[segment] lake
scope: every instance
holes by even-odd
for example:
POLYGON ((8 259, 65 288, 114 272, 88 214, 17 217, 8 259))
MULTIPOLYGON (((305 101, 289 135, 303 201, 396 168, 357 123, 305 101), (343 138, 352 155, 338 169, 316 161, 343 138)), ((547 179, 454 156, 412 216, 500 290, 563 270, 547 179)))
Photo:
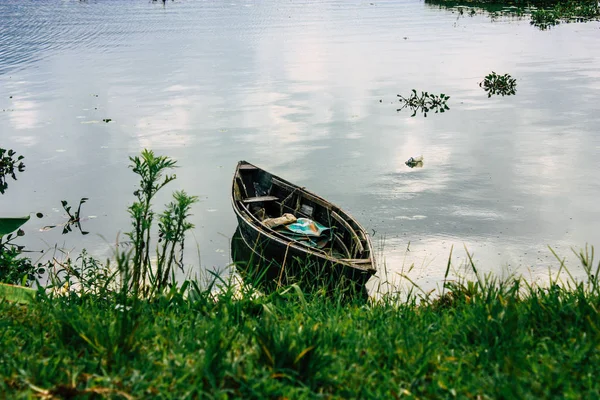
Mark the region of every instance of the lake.
POLYGON ((0 197, 0 213, 11 216, 42 212, 45 218, 28 221, 22 243, 56 257, 75 256, 84 248, 99 258, 109 257, 118 235, 131 229, 126 207, 133 202, 136 178, 128 167, 130 157, 147 148, 178 160, 177 178, 155 202, 159 211, 173 190, 182 189, 202 199, 194 208, 195 233, 188 238, 186 260, 193 271, 222 268, 230 263, 229 242, 237 226, 230 202, 231 180, 237 161, 246 160, 305 187, 351 212, 373 235, 383 279, 393 279, 405 272, 426 289, 442 281, 452 245, 453 266, 464 264, 468 247, 481 273, 520 274, 539 280, 560 266, 547 246, 566 258, 578 275, 570 248, 600 244, 600 180, 600 26, 598 22, 562 24, 544 32, 530 25, 527 18, 491 18, 484 14, 469 16, 416 1, 244 1, 214 2, 200 1, 150 2, 145 0, 51 1, 4 0, 0 4, 0 145, 25 156, 26 168, 0 197), (424 116, 400 109, 397 94, 408 95, 412 89, 450 96, 448 112, 424 116), (59 228, 41 231, 44 226, 65 222, 61 199, 76 207, 82 197, 90 198, 83 206, 85 237, 76 230, 64 236, 59 228), (517 95, 488 97, 479 84, 492 71, 517 78, 517 95), (422 154, 424 167, 410 169, 404 161, 422 154))

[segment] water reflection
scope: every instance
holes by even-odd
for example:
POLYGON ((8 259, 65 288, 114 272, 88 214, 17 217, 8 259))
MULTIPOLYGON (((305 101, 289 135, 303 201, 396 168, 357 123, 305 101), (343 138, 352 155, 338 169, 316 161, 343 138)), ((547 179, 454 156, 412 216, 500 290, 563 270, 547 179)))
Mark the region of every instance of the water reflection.
POLYGON ((443 113, 448 110, 447 101, 450 97, 444 94, 437 95, 426 92, 417 93, 417 92, 414 88, 409 96, 405 97, 399 94, 397 96, 402 106, 396 111, 399 112, 406 108, 413 112, 412 113, 411 117, 414 117, 418 112, 426 118, 428 112, 443 113))
POLYGON ((496 20, 500 17, 508 17, 521 18, 524 14, 524 9, 513 6, 508 6, 498 3, 483 1, 471 1, 459 0, 455 1, 441 0, 425 0, 425 4, 431 7, 442 9, 448 9, 454 11, 460 16, 469 16, 473 17, 479 13, 486 13, 491 18, 496 20))
MULTIPOLYGON (((483 15, 461 18, 418 1, 386 2, 375 5, 337 1, 294 3, 233 3, 175 2, 166 7, 146 2, 25 2, 10 0, 0 3, 0 86, 10 92, 0 97, 0 109, 15 109, 0 113, 2 147, 27 148, 28 172, 1 200, 0 208, 24 215, 37 209, 52 215, 52 206, 64 198, 92 197, 97 218, 84 227, 93 233, 68 244, 109 257, 108 241, 130 228, 126 211, 136 180, 127 169, 128 157, 147 146, 181 161, 175 188, 204 197, 193 216, 197 244, 186 259, 196 261, 199 248, 203 268, 227 265, 229 237, 237 225, 229 204, 230 180, 237 161, 245 158, 306 187, 348 210, 386 243, 382 251, 389 271, 400 272, 405 258, 433 276, 445 268, 449 247, 466 245, 491 271, 509 263, 516 272, 557 267, 545 245, 556 246, 567 256, 569 247, 600 242, 594 222, 600 220, 600 182, 596 179, 599 148, 600 56, 597 23, 563 25, 543 33, 523 21, 501 18, 492 23, 483 15), (395 113, 396 93, 408 93, 414 87, 452 95, 452 112, 425 118, 410 118, 410 113, 395 113), (491 71, 508 71, 519 80, 519 96, 487 98, 477 83, 491 71), (423 154, 427 164, 424 168, 407 168, 407 158, 423 154)), ((24 236, 34 244, 63 240, 58 231, 24 236)))
POLYGON ((239 229, 237 227, 231 241, 230 253, 232 261, 235 267, 245 284, 255 287, 259 290, 267 292, 277 289, 279 265, 275 265, 261 257, 244 240, 239 229))

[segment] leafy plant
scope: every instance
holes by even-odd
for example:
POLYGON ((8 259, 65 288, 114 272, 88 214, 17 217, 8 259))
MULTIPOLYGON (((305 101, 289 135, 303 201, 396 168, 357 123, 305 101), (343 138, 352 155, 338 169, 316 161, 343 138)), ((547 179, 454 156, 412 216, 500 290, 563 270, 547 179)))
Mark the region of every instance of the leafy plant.
POLYGON ((25 286, 29 286, 46 271, 41 263, 35 264, 29 258, 21 257, 24 247, 13 242, 18 238, 24 236, 25 232, 20 227, 28 221, 30 217, 11 218, 0 218, 0 282, 12 284, 19 284, 25 286))
POLYGON ((0 218, 0 239, 4 236, 13 232, 18 229, 30 219, 30 216, 26 216, 24 217, 6 217, 0 218))
POLYGON ((23 162, 24 156, 20 155, 15 158, 16 153, 13 149, 7 150, 0 147, 0 194, 4 194, 8 186, 7 177, 12 177, 13 180, 17 180, 16 176, 16 172, 24 172, 25 166, 23 162))
POLYGON ((81 295, 92 294, 102 297, 108 297, 114 290, 118 289, 118 282, 116 282, 116 275, 118 271, 113 271, 109 260, 104 264, 89 255, 85 249, 73 260, 69 258, 61 262, 54 259, 54 268, 50 269, 49 278, 50 285, 46 288, 67 289, 73 289, 81 295))
POLYGON ((450 108, 447 105, 447 101, 451 97, 444 94, 437 95, 422 91, 420 96, 414 88, 408 98, 398 94, 399 100, 403 105, 396 111, 398 112, 408 107, 414 112, 410 117, 414 117, 418 111, 422 113, 424 117, 427 117, 427 113, 431 111, 443 113, 450 108))
POLYGON ((553 9, 548 10, 546 9, 541 9, 535 10, 531 13, 531 24, 534 25, 543 30, 547 29, 552 26, 554 26, 560 23, 559 16, 553 9))
MULTIPOLYGON (((25 285, 30 285, 43 274, 44 270, 41 264, 35 265, 29 258, 21 257, 24 247, 15 243, 15 239, 24 235, 24 231, 20 227, 28 221, 30 216, 23 217, 4 217, 0 218, 0 282, 25 285)), ((23 162, 24 156, 16 154, 15 150, 0 148, 0 194, 4 194, 8 186, 7 178, 11 176, 13 180, 17 180, 16 173, 25 171, 25 165, 23 162)), ((42 216, 39 212, 36 216, 40 217, 42 216)))
POLYGON ((176 191, 173 195, 174 201, 168 204, 166 209, 159 217, 158 228, 159 226, 159 245, 157 248, 157 271, 155 277, 155 285, 159 291, 165 287, 172 273, 174 263, 183 271, 183 262, 184 240, 186 232, 195 226, 186 220, 190 215, 191 205, 198 201, 197 196, 190 196, 184 191, 176 191))
POLYGON ((150 269, 150 243, 151 229, 154 217, 154 213, 151 207, 151 201, 158 191, 172 180, 176 179, 176 175, 166 175, 163 180, 164 171, 175 168, 176 161, 164 156, 155 156, 153 151, 144 149, 140 156, 129 157, 133 164, 129 165, 140 178, 140 188, 133 193, 139 199, 128 208, 132 219, 134 230, 128 234, 134 243, 133 256, 133 274, 131 278, 132 288, 136 294, 144 282, 150 269))
POLYGON ((509 74, 499 75, 492 71, 492 73, 486 76, 483 81, 479 83, 479 86, 483 88, 488 94, 488 98, 494 95, 498 95, 507 96, 516 94, 516 79, 512 78, 509 74))
POLYGON ((45 273, 45 266, 41 263, 36 264, 29 258, 25 257, 21 257, 22 251, 20 246, 2 247, 7 243, 0 243, 0 282, 25 286, 30 286, 45 273))
POLYGON ((152 200, 158 191, 170 182, 176 179, 176 175, 169 175, 165 172, 176 167, 176 161, 168 157, 155 155, 153 151, 144 149, 140 155, 129 159, 133 162, 130 166, 140 178, 140 188, 133 193, 138 199, 129 208, 129 212, 132 219, 133 231, 128 233, 133 243, 132 274, 127 278, 134 293, 138 293, 143 287, 143 293, 148 295, 148 288, 144 286, 149 282, 152 290, 162 290, 172 275, 172 268, 174 264, 182 266, 185 233, 194 226, 187 221, 191 205, 197 201, 197 197, 188 195, 183 191, 174 193, 174 201, 167 206, 167 210, 159 216, 159 244, 163 245, 157 247, 157 271, 153 272, 150 258, 151 240, 151 232, 155 214, 152 208, 152 200))

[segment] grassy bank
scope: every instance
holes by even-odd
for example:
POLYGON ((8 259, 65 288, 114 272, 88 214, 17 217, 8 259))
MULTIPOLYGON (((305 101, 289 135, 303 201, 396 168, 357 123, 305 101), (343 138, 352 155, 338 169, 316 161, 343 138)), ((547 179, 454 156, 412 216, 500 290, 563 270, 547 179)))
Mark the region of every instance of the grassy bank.
MULTIPOLYGON (((427 294, 414 285, 411 293, 389 291, 370 298, 350 293, 347 287, 314 287, 306 294, 298 286, 278 287, 264 295, 256 291, 257 284, 242 285, 210 274, 210 279, 177 282, 174 270, 183 267, 184 234, 193 227, 187 220, 196 198, 178 190, 160 214, 155 212, 152 202, 157 192, 174 179, 175 160, 146 151, 131 159, 131 168, 140 180, 130 209, 131 229, 127 248, 116 247, 112 263, 102 263, 82 253, 77 260, 52 261, 43 266, 48 283, 26 293, 13 286, 0 285, 0 397, 12 398, 358 398, 588 398, 600 396, 600 319, 598 315, 600 304, 599 264, 594 266, 593 252, 579 254, 588 281, 576 284, 562 263, 559 270, 568 282, 550 281, 547 287, 534 287, 518 277, 502 281, 478 276, 472 263, 473 280, 446 281, 441 293, 427 294)), ((15 241, 24 234, 19 228, 30 218, 0 219, 0 250, 10 256, 10 262, 0 266, 6 282, 29 282, 37 276, 21 268, 21 247, 15 241)))
POLYGON ((95 395, 111 398, 318 398, 452 398, 591 398, 600 395, 600 317, 600 287, 590 268, 590 280, 585 284, 557 285, 552 282, 548 288, 531 287, 520 278, 499 282, 489 278, 466 282, 448 282, 442 298, 420 298, 412 294, 406 302, 389 295, 378 301, 303 294, 295 285, 267 295, 259 296, 250 288, 242 289, 216 278, 210 286, 189 281, 147 299, 134 298, 121 291, 110 291, 102 278, 62 295, 39 294, 37 302, 24 306, 0 300, 0 391, 10 397, 40 396, 45 398, 95 395))

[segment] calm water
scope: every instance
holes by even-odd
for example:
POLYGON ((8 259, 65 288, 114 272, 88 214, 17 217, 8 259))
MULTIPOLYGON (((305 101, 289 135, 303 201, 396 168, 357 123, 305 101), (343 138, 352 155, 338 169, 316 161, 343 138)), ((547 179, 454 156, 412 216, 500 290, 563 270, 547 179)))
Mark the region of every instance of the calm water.
MULTIPOLYGON (((539 278, 558 265, 546 246, 550 245, 564 256, 588 243, 600 245, 600 182, 597 178, 600 164, 600 23, 568 24, 541 33, 525 20, 465 17, 415 1, 358 2, 354 1, 224 2, 185 1, 163 4, 144 1, 39 1, 7 0, 0 2, 0 144, 26 156, 27 169, 0 199, 2 215, 18 215, 41 211, 47 217, 27 223, 26 244, 42 251, 54 245, 77 252, 84 248, 101 257, 109 256, 118 232, 130 230, 126 208, 133 200, 135 177, 127 167, 129 157, 146 147, 179 160, 178 180, 169 189, 185 189, 203 199, 194 210, 194 237, 201 254, 192 251, 186 261, 207 268, 221 268, 229 263, 229 240, 237 225, 229 202, 230 182, 236 162, 243 158, 312 190, 353 213, 372 233, 391 276, 414 265, 410 275, 427 288, 442 279, 450 250, 454 245, 453 264, 459 266, 464 260, 466 245, 482 270, 500 274, 515 272, 539 278), (397 93, 408 94, 412 88, 451 95, 449 113, 410 117, 410 112, 397 113, 397 93), (60 230, 38 232, 42 226, 64 221, 60 200, 76 204, 81 197, 91 198, 83 207, 87 237, 75 232, 62 236, 60 230), (491 71, 510 74, 518 80, 517 96, 488 98, 478 84, 491 71), (425 167, 409 169, 403 161, 422 153, 425 167)), ((169 200, 167 193, 155 202, 159 205, 169 200)))

